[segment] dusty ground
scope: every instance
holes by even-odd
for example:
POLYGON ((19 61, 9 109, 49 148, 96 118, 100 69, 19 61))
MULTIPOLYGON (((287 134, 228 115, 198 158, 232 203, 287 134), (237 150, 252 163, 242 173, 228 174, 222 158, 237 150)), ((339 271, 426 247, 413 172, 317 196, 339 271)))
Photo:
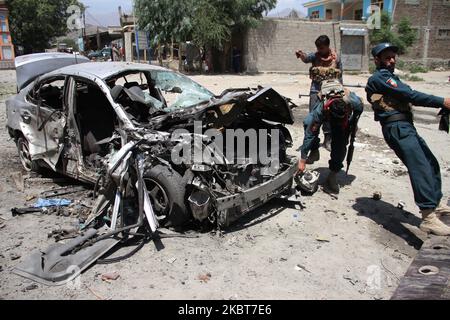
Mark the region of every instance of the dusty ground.
MULTIPOLYGON (((42 285, 32 286, 32 282, 11 273, 11 269, 25 258, 33 249, 44 248, 52 242, 46 234, 57 228, 76 224, 76 219, 46 215, 30 215, 12 218, 10 208, 24 206, 28 197, 52 188, 52 184, 27 184, 24 192, 18 191, 11 177, 13 172, 20 172, 21 168, 13 141, 9 140, 5 130, 0 130, 0 299, 283 299, 389 299, 426 236, 418 228, 420 221, 406 171, 382 140, 379 124, 375 123, 369 107, 361 120, 355 159, 348 177, 343 173, 339 176, 344 187, 338 201, 320 191, 312 197, 304 198, 307 208, 301 211, 286 207, 286 203, 273 201, 236 225, 222 237, 208 233, 192 239, 163 239, 165 249, 157 251, 152 243, 147 244, 140 252, 125 261, 111 265, 95 265, 81 275, 79 286, 46 287, 42 285), (115 271, 121 275, 116 281, 105 282, 100 279, 101 274, 115 271), (383 199, 377 202, 371 199, 373 191, 382 191, 383 199), (382 280, 379 288, 366 285, 378 277, 382 280), (209 281, 199 281, 199 276, 207 273, 211 276, 209 281), (400 199, 406 203, 405 210, 396 209, 400 199)), ((264 85, 271 86, 303 106, 295 111, 297 123, 291 128, 296 142, 295 149, 300 146, 303 135, 301 123, 306 112, 306 100, 297 98, 299 93, 307 93, 309 82, 306 75, 285 75, 268 74, 253 76, 193 76, 196 80, 218 94, 225 88, 264 85)), ((433 150, 441 165, 445 198, 450 195, 450 179, 449 136, 437 130, 436 110, 419 108, 417 112, 417 128, 433 150)), ((431 72, 422 76, 427 81, 411 83, 416 89, 444 96, 450 96, 449 72, 431 72)), ((14 72, 0 72, 0 128, 6 124, 4 99, 14 91, 14 72)), ((344 81, 349 84, 365 84, 368 76, 347 76, 344 81)), ((329 154, 322 150, 322 160, 314 167, 325 173, 329 154)), ((364 98, 363 90, 357 89, 358 93, 364 98)))

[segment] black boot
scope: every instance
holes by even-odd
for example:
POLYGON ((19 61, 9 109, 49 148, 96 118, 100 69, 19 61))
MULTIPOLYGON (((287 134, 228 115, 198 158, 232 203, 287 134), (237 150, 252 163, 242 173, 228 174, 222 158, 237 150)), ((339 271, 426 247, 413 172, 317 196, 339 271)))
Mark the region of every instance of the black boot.
POLYGON ((310 151, 310 154, 307 159, 306 164, 314 164, 315 162, 320 160, 320 153, 318 149, 310 151))

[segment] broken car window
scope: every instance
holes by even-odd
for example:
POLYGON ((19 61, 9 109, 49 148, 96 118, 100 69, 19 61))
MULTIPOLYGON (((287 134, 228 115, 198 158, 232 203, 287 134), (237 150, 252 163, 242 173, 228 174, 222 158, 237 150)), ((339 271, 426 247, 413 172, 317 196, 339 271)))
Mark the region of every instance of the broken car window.
POLYGON ((152 78, 155 82, 155 86, 162 92, 167 104, 167 111, 177 110, 176 109, 189 107, 204 102, 209 101, 214 95, 205 88, 181 74, 169 71, 152 71, 152 78))
POLYGON ((42 105, 51 109, 58 110, 63 110, 63 101, 64 91, 65 77, 60 77, 58 78, 54 78, 50 80, 45 80, 35 85, 28 95, 29 101, 36 104, 41 100, 42 105))
POLYGON ((112 78, 107 79, 106 82, 111 89, 111 92, 114 100, 122 105, 127 113, 131 116, 132 119, 140 123, 147 122, 154 113, 162 110, 165 106, 164 99, 160 91, 156 89, 149 73, 142 71, 133 71, 118 75, 112 78))
POLYGON ((83 155, 87 157, 99 155, 103 156, 110 152, 111 145, 106 143, 101 143, 105 140, 112 138, 118 125, 117 117, 107 98, 103 92, 96 84, 80 80, 76 80, 76 106, 75 111, 77 124, 80 134, 80 140, 82 145, 83 155), (98 122, 101 118, 101 123, 98 122))

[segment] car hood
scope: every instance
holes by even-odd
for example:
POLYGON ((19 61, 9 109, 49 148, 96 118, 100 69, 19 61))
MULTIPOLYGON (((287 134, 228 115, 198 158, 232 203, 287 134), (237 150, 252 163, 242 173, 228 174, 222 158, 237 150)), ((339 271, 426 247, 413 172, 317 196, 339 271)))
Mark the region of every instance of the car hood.
POLYGON ((24 88, 38 77, 42 75, 67 66, 82 63, 89 62, 90 60, 83 56, 64 53, 41 53, 37 54, 33 54, 20 56, 15 59, 15 63, 17 79, 17 86, 18 92, 24 88))
POLYGON ((289 100, 280 95, 277 91, 270 87, 255 90, 243 91, 228 91, 220 96, 212 99, 209 102, 200 104, 189 108, 172 111, 164 115, 154 117, 150 122, 150 126, 156 129, 163 128, 167 128, 178 123, 195 120, 200 120, 202 115, 221 106, 238 104, 242 107, 240 112, 245 112, 256 116, 262 119, 283 124, 294 124, 294 118, 289 100))

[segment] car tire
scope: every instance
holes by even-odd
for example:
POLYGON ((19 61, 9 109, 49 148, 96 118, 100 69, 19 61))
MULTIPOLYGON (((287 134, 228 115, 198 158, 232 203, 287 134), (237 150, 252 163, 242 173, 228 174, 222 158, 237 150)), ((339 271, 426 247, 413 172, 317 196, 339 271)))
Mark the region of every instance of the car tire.
POLYGON ((166 227, 180 227, 190 220, 190 215, 187 209, 185 200, 186 186, 185 180, 177 172, 166 166, 161 165, 157 165, 148 170, 144 174, 144 179, 152 204, 156 216, 158 217, 160 224, 166 227))
POLYGON ((31 159, 31 155, 29 149, 29 143, 27 139, 22 136, 20 136, 17 140, 16 144, 17 146, 20 161, 24 169, 28 172, 39 172, 40 168, 39 164, 35 161, 31 159))

